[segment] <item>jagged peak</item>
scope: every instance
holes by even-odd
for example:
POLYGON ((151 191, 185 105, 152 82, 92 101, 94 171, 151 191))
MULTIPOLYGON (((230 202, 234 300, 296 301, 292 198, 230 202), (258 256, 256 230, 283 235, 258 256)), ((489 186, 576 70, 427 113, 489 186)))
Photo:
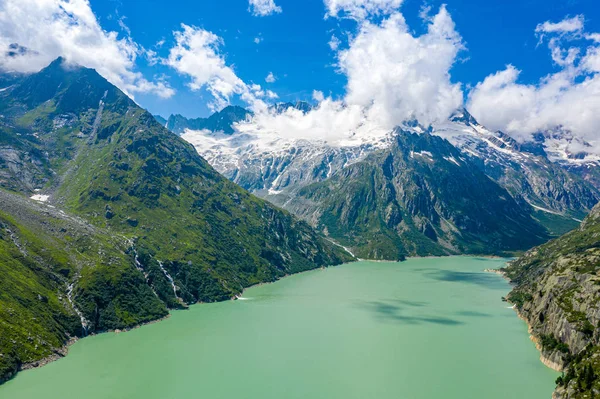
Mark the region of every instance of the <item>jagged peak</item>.
POLYGON ((466 108, 463 107, 458 109, 449 117, 450 121, 455 122, 461 122, 470 125, 480 125, 478 121, 470 114, 466 108))

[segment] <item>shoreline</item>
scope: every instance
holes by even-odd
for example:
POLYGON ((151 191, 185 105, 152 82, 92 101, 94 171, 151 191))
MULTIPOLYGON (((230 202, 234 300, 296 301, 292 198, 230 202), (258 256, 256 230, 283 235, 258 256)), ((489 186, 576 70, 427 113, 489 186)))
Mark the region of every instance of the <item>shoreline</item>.
MULTIPOLYGON (((68 355, 70 347, 80 340, 85 338, 103 334, 112 333, 116 334, 125 333, 149 325, 161 322, 171 317, 173 311, 187 310, 185 309, 169 309, 169 313, 164 317, 139 324, 128 328, 100 331, 94 332, 84 337, 72 337, 60 348, 54 349, 54 353, 46 357, 36 361, 20 364, 17 369, 13 374, 6 377, 0 385, 4 384, 17 377, 21 372, 40 368, 63 358, 68 355)), ((325 266, 303 271, 297 273, 287 274, 276 280, 268 282, 262 282, 246 287, 238 294, 230 298, 228 301, 238 301, 248 289, 274 283, 291 276, 299 275, 310 272, 314 272, 320 270, 324 270, 328 268, 338 267, 342 265, 356 262, 347 262, 339 265, 325 266)), ((203 302, 197 302, 188 306, 210 304, 203 302)))
MULTIPOLYGON (((107 330, 94 332, 84 337, 71 337, 62 347, 55 349, 53 354, 36 361, 21 364, 13 375, 7 377, 0 385, 16 378, 19 373, 43 367, 67 356, 69 351, 69 348, 80 340, 85 338, 102 334, 111 333, 119 334, 131 331, 152 324, 161 322, 171 317, 173 311, 183 310, 185 309, 169 309, 169 313, 165 316, 161 318, 143 323, 124 329, 107 330)), ((404 261, 363 259, 355 258, 356 260, 352 262, 348 262, 336 265, 318 267, 314 269, 306 270, 296 273, 287 274, 273 281, 257 283, 242 289, 240 293, 230 298, 230 302, 240 300, 248 289, 278 282, 285 278, 326 269, 339 267, 346 264, 350 264, 358 262, 399 263, 403 263, 404 261)), ((441 259, 453 257, 501 259, 508 259, 495 255, 449 255, 445 256, 407 257, 405 261, 410 260, 423 259, 441 259)), ((492 272, 501 275, 506 278, 505 274, 499 270, 495 269, 487 269, 483 272, 492 272)), ((202 302, 198 302, 190 305, 203 305, 208 303, 202 302)))
MULTIPOLYGON (((538 338, 535 335, 532 326, 527 319, 519 310, 515 304, 509 301, 505 298, 507 302, 513 305, 512 308, 516 313, 518 318, 525 322, 528 328, 529 338, 534 344, 540 355, 540 360, 542 364, 551 369, 557 372, 563 372, 565 369, 565 367, 559 364, 544 356, 541 345, 538 338)), ((493 273, 498 275, 502 277, 507 281, 512 284, 511 280, 509 279, 504 271, 499 269, 487 269, 483 272, 493 273)))
POLYGON ((518 310, 515 305, 514 309, 518 317, 526 323, 528 327, 528 332, 530 336, 530 339, 534 344, 536 348, 540 354, 540 360, 542 364, 551 369, 557 372, 564 372, 565 367, 557 363, 546 357, 543 353, 541 343, 540 345, 539 340, 534 334, 532 326, 519 310, 518 310))
POLYGON ((68 355, 70 347, 82 339, 93 336, 110 333, 119 334, 123 332, 127 332, 144 327, 145 326, 161 322, 171 317, 171 310, 167 315, 158 319, 146 322, 124 329, 120 329, 100 331, 92 333, 84 337, 71 337, 62 347, 55 349, 53 354, 39 360, 21 364, 13 375, 8 377, 4 382, 5 383, 15 378, 21 372, 40 368, 63 358, 68 355))

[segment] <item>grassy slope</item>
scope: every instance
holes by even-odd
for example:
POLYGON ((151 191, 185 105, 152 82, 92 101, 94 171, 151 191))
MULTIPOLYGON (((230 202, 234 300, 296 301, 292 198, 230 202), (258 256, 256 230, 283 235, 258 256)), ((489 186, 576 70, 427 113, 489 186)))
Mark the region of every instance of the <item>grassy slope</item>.
POLYGON ((82 333, 81 321, 67 299, 67 285, 74 283, 74 305, 87 319, 90 331, 125 328, 165 316, 168 308, 175 308, 199 301, 206 302, 228 299, 250 285, 274 280, 288 274, 352 260, 349 255, 320 237, 305 223, 251 195, 219 175, 197 154, 193 147, 165 129, 150 115, 92 70, 77 68, 65 69, 57 62, 38 74, 23 79, 14 87, 0 94, 0 146, 22 161, 16 170, 7 164, 0 164, 0 187, 30 196, 35 187, 52 196, 53 208, 0 190, 0 222, 14 232, 12 236, 0 228, 0 272, 8 277, 0 282, 0 380, 9 376, 22 363, 39 360, 60 348, 68 338, 82 333), (22 255, 15 242, 22 243, 28 255, 22 255), (175 280, 176 294, 168 279, 169 275, 175 280))
POLYGON ((157 292, 164 294, 167 303, 177 301, 169 288, 166 293, 162 288, 168 286, 164 273, 159 272, 157 262, 161 262, 178 287, 177 295, 186 302, 223 300, 241 292, 243 288, 259 282, 272 281, 287 274, 350 260, 348 256, 319 237, 305 223, 253 196, 221 176, 200 157, 192 146, 164 129, 147 112, 128 103, 125 117, 118 103, 106 105, 95 137, 89 137, 90 143, 69 166, 71 170, 65 172, 69 177, 60 186, 56 196, 67 208, 85 217, 96 225, 109 227, 135 240, 140 250, 145 254, 141 259, 153 279, 152 283, 157 292))
POLYGON ((34 204, 17 195, 1 192, 0 231, 0 273, 3 277, 0 281, 0 354, 0 379, 11 375, 21 364, 36 361, 58 352, 70 337, 83 335, 81 322, 67 296, 67 287, 71 282, 80 281, 73 293, 72 298, 76 307, 81 310, 90 309, 89 327, 93 330, 103 330, 129 327, 167 315, 166 306, 156 298, 132 264, 131 256, 126 253, 126 242, 109 234, 43 205, 34 204))

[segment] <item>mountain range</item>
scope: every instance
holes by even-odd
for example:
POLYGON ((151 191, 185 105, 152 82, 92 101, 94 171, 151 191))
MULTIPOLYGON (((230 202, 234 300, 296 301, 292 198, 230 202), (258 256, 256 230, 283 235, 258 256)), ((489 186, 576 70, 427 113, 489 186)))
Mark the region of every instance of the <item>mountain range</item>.
MULTIPOLYGON (((296 214, 324 233, 360 256, 381 259, 396 259, 408 255, 431 255, 465 253, 492 253, 503 254, 524 249, 544 241, 546 236, 558 236, 576 227, 600 199, 600 186, 593 177, 595 172, 581 173, 576 170, 598 170, 599 160, 591 154, 581 153, 575 156, 564 149, 571 138, 566 132, 561 136, 549 133, 536 135, 533 141, 520 143, 504 133, 491 131, 477 122, 465 109, 456 112, 447 122, 428 127, 412 121, 386 133, 352 138, 342 143, 286 137, 284 133, 278 134, 266 133, 253 125, 252 119, 230 119, 231 127, 226 133, 218 130, 185 130, 183 136, 223 175, 257 195, 296 214), (413 199, 396 197, 397 186, 390 195, 389 181, 384 184, 384 167, 391 153, 391 165, 405 159, 388 180, 393 180, 403 173, 411 183, 419 179, 426 181, 430 205, 435 211, 424 212, 412 204, 413 199), (459 194, 484 199, 487 205, 493 204, 496 215, 488 218, 476 207, 461 208, 447 196, 459 194), (532 241, 517 245, 508 245, 495 234, 520 236, 519 226, 527 230, 532 241), (451 175, 457 171, 465 173, 453 183, 463 189, 449 189, 448 181, 427 179, 428 173, 432 176, 451 175), (492 196, 509 201, 509 207, 520 215, 515 221, 492 196), (477 228, 469 232, 464 230, 459 218, 469 218, 477 228), (388 218, 392 208, 399 214, 393 223, 388 218), (358 220, 355 215, 368 215, 369 219, 358 220), (476 244, 470 241, 475 237, 484 238, 476 244), (470 233, 476 233, 466 239, 459 236, 470 233), (423 174, 423 165, 428 165, 427 173, 423 174), (514 231, 501 226, 514 226, 514 231), (369 230, 358 234, 361 228, 369 230)), ((284 104, 272 112, 284 112, 288 108, 284 104)), ((414 191, 423 194, 420 187, 414 191)), ((406 184, 398 181, 395 186, 406 184)))
MULTIPOLYGON (((504 133, 487 129, 463 108, 444 122, 427 127, 410 120, 389 131, 370 126, 343 139, 294 137, 286 132, 258 129, 253 113, 241 107, 230 106, 207 118, 188 119, 178 114, 167 119, 151 115, 94 70, 72 65, 60 58, 39 72, 28 75, 0 74, 0 274, 0 383, 24 368, 33 367, 64 354, 64 345, 75 338, 102 331, 127 329, 168 316, 169 309, 186 309, 190 304, 233 299, 247 287, 298 272, 353 261, 357 258, 401 260, 408 256, 471 254, 496 255, 526 254, 504 271, 518 285, 509 297, 532 326, 546 360, 567 370, 556 394, 568 399, 582 392, 597 343, 597 257, 600 190, 597 157, 585 150, 587 145, 560 128, 534 135, 531 142, 519 142, 504 133), (547 243, 574 228, 572 233, 547 243)), ((307 115, 315 107, 305 102, 275 104, 269 111, 274 115, 307 115)))
POLYGON ((188 143, 166 129, 122 92, 93 70, 68 64, 60 58, 36 74, 5 77, 3 81, 9 84, 0 91, 0 266, 3 277, 0 289, 0 380, 7 379, 20 369, 46 358, 60 355, 64 344, 70 339, 99 331, 129 328, 167 316, 169 308, 184 308, 193 303, 226 300, 240 294, 244 288, 262 282, 270 282, 289 274, 354 260, 347 252, 317 234, 310 226, 284 211, 254 196, 220 175, 188 143))

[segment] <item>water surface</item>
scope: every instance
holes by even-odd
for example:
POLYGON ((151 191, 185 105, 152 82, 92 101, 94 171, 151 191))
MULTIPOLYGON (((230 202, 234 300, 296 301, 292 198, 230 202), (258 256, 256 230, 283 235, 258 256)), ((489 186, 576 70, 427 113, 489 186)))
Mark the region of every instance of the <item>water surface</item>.
POLYGON ((541 364, 538 353, 528 337, 527 327, 501 299, 511 288, 501 277, 482 270, 502 266, 503 260, 457 257, 414 259, 401 263, 362 262, 292 276, 274 284, 259 286, 245 291, 244 300, 193 306, 190 310, 174 312, 168 320, 121 334, 109 333, 83 339, 72 347, 67 357, 42 368, 24 372, 0 388, 0 398, 21 399, 41 398, 48 399, 185 399, 192 398, 229 399, 233 398, 254 399, 388 399, 550 399, 557 374, 541 364))

